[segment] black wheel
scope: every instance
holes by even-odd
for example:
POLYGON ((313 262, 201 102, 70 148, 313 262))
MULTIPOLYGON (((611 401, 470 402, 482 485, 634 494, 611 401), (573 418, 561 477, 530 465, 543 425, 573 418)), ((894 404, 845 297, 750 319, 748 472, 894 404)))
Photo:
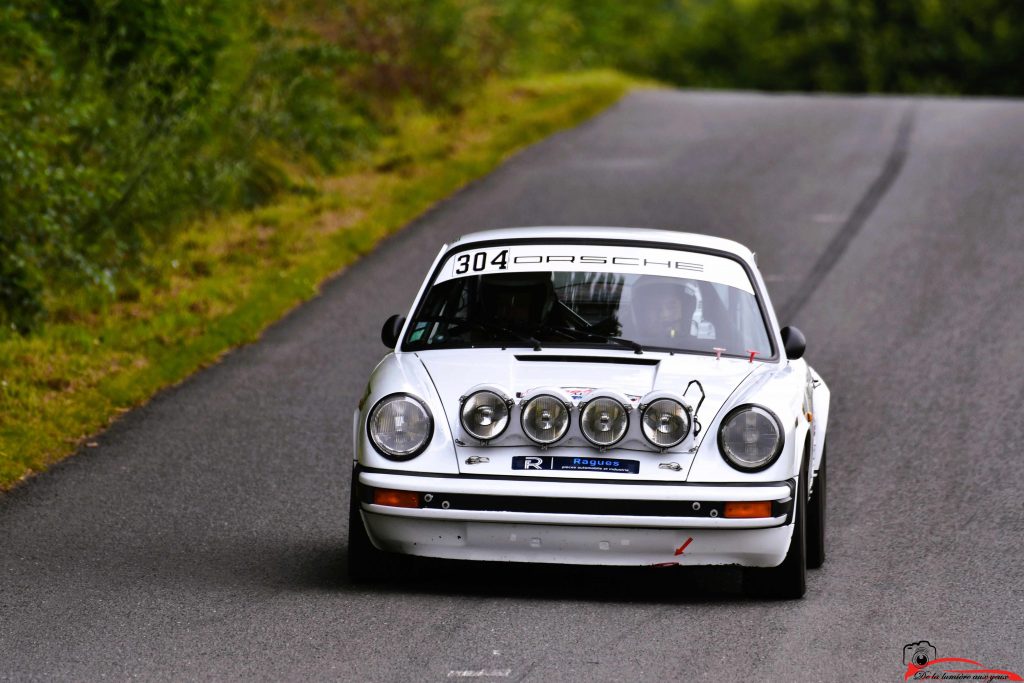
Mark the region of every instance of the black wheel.
POLYGON ((814 481, 810 498, 808 503, 807 526, 807 567, 813 569, 820 568, 824 563, 826 555, 825 550, 826 505, 827 495, 827 472, 826 468, 827 442, 826 442, 817 474, 814 481))
POLYGON ((798 480, 795 499, 794 528, 789 550, 783 562, 778 567, 764 568, 745 568, 743 574, 743 584, 744 592, 753 597, 777 599, 793 599, 802 598, 806 591, 807 547, 807 520, 807 472, 809 453, 805 452, 804 465, 798 480))
POLYGON ((356 490, 356 473, 354 470, 350 496, 350 504, 348 529, 349 534, 347 560, 349 579, 359 582, 391 578, 397 571, 401 558, 393 554, 381 551, 374 547, 366 531, 360 512, 360 507, 356 490))

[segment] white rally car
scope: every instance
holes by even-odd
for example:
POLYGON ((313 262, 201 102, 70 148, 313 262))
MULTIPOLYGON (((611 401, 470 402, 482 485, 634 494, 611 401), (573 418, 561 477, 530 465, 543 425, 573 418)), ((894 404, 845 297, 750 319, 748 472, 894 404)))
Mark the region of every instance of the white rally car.
POLYGON ((374 578, 405 555, 471 560, 608 565, 741 565, 746 589, 757 596, 798 597, 805 593, 806 569, 824 561, 826 427, 830 395, 826 384, 802 358, 805 338, 794 326, 780 329, 752 252, 736 242, 702 235, 643 229, 549 227, 488 231, 467 236, 441 249, 407 317, 393 316, 383 325, 382 340, 393 349, 374 370, 356 412, 350 519, 349 566, 353 578, 374 578))

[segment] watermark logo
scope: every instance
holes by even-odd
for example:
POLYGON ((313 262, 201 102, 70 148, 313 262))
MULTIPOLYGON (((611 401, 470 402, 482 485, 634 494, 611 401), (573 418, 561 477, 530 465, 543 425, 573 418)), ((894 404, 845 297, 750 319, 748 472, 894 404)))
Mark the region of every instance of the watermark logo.
POLYGON ((985 667, 977 661, 958 657, 938 657, 936 647, 926 640, 905 645, 903 649, 903 663, 907 668, 903 680, 968 681, 1024 681, 1019 675, 1011 671, 985 667))
POLYGON ((937 658, 936 648, 927 641, 922 641, 915 643, 911 643, 904 646, 903 657, 903 663, 910 666, 923 667, 937 658))

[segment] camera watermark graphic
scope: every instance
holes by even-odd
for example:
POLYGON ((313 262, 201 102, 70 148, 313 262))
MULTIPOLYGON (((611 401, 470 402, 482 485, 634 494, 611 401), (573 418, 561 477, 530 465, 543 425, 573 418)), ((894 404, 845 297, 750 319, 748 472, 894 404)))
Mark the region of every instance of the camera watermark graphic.
POLYGON ((1012 671, 986 667, 974 660, 957 657, 939 657, 935 646, 928 641, 922 641, 906 644, 903 649, 903 664, 907 667, 904 676, 905 681, 911 680, 920 681, 930 680, 939 681, 1024 681, 1023 677, 1012 671))
POLYGON ((924 667, 930 662, 936 660, 936 648, 927 641, 922 641, 915 643, 911 643, 904 646, 903 664, 908 665, 912 665, 918 667, 924 667))

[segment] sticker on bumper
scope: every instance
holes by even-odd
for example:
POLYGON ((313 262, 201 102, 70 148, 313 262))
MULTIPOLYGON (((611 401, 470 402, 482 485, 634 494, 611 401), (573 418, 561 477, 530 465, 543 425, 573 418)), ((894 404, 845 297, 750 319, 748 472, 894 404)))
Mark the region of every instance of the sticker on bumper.
POLYGON ((513 456, 512 461, 512 470, 546 470, 569 471, 590 471, 639 474, 639 461, 611 458, 583 457, 551 456, 513 456))

